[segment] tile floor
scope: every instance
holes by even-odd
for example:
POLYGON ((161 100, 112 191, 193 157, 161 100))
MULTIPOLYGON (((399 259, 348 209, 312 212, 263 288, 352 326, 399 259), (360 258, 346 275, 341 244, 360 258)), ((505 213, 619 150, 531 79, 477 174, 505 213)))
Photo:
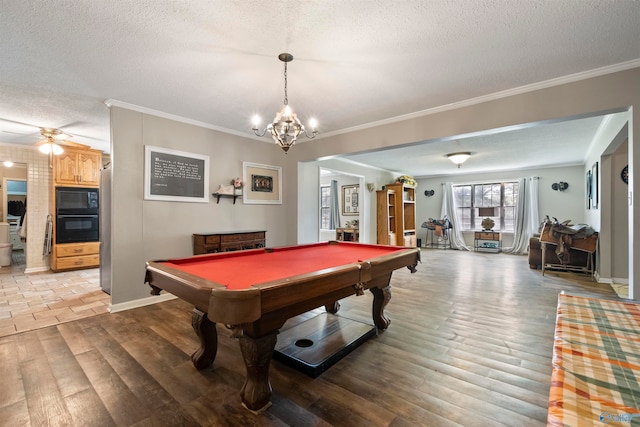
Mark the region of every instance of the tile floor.
POLYGON ((87 317, 107 312, 110 304, 110 296, 101 290, 99 283, 99 269, 90 269, 59 273, 48 272, 28 274, 24 273, 24 260, 19 253, 13 256, 13 265, 0 268, 0 337, 87 317))

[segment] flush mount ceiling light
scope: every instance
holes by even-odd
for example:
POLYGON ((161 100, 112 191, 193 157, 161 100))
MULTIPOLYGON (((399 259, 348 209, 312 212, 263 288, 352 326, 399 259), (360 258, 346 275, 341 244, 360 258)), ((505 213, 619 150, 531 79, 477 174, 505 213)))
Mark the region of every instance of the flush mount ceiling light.
POLYGON ((466 161, 471 155, 471 153, 469 152, 459 152, 455 153, 450 153, 445 156, 460 168, 460 165, 466 161))
POLYGON ((313 117, 309 123, 312 129, 311 135, 309 135, 297 116, 288 104, 287 85, 287 64, 293 60, 293 56, 288 53, 281 53, 278 57, 280 61, 284 62, 284 103, 283 107, 276 115, 273 121, 263 130, 259 132, 260 117, 256 115, 253 119, 253 127, 252 129, 257 136, 262 137, 268 131, 276 143, 287 153, 290 148, 295 144, 298 136, 303 135, 312 140, 318 133, 316 129, 317 124, 313 117))

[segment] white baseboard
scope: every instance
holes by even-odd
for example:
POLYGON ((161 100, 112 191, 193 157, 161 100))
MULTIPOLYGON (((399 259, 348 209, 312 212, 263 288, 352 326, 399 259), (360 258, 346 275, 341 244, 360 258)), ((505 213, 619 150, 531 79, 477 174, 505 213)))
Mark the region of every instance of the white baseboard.
POLYGON ((613 278, 612 281, 612 283, 619 284, 623 284, 628 285, 629 283, 629 279, 627 278, 613 278))
POLYGON ((168 293, 164 293, 157 296, 153 296, 135 300, 117 304, 111 304, 108 310, 112 313, 119 312, 141 307, 158 303, 175 299, 178 297, 168 293))
POLYGON ((629 284, 629 279, 627 278, 606 278, 600 277, 596 272, 595 277, 596 275, 596 280, 598 283, 613 284, 629 284))
POLYGON ((50 271, 50 267, 46 266, 42 266, 44 267, 39 267, 25 268, 24 273, 26 274, 35 273, 46 272, 50 271))

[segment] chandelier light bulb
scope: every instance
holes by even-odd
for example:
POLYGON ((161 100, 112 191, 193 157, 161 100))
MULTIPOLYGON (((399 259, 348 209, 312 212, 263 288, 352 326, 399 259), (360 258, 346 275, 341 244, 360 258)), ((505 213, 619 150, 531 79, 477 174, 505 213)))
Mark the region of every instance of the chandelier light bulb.
POLYGON ((315 130, 317 127, 317 120, 315 118, 311 118, 309 121, 309 124, 312 130, 315 130))
POLYGON ((286 105, 284 108, 284 112, 283 116, 286 117, 290 117, 292 113, 292 111, 289 105, 286 105))
POLYGON ((261 122, 261 119, 259 115, 254 115, 252 119, 252 122, 253 124, 255 130, 261 122))

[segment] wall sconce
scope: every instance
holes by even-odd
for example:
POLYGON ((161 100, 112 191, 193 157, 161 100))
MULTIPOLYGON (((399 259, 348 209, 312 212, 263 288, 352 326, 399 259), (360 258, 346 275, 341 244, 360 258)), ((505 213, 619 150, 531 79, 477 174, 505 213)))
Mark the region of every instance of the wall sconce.
POLYGON ((434 195, 435 193, 435 191, 433 190, 425 190, 424 194, 426 197, 430 197, 434 195))
POLYGON ((373 192, 375 189, 375 184, 373 183, 366 183, 366 186, 369 192, 373 192))
POLYGON ((570 185, 566 182, 561 182, 563 181, 557 183, 553 183, 552 185, 552 189, 556 191, 562 191, 566 190, 569 186, 570 185))

